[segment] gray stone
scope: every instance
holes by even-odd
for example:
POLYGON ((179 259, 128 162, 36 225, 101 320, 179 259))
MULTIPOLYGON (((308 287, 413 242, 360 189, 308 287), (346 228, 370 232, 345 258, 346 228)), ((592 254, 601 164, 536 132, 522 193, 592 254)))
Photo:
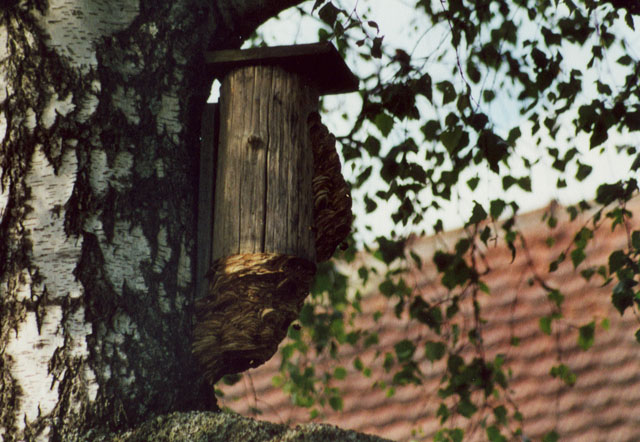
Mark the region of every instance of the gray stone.
POLYGON ((154 418, 127 432, 116 434, 94 430, 84 434, 66 435, 64 442, 138 442, 149 441, 160 442, 165 441, 216 442, 313 442, 378 442, 389 441, 379 437, 355 432, 324 424, 311 424, 299 425, 293 428, 278 424, 251 419, 232 412, 192 412, 178 412, 154 418))

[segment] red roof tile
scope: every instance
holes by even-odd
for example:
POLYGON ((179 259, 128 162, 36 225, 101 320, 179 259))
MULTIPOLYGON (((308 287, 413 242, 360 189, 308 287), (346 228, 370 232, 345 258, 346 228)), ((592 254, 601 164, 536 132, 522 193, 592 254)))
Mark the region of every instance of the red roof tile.
MULTIPOLYGON (((540 222, 544 210, 519 217, 516 225, 524 235, 527 248, 519 247, 515 260, 511 264, 511 253, 505 245, 490 246, 481 251, 490 270, 481 278, 490 289, 490 294, 481 294, 482 315, 487 321, 482 330, 485 356, 490 361, 498 354, 505 354, 505 368, 511 369, 510 392, 523 417, 522 430, 530 440, 540 440, 544 434, 555 429, 563 441, 640 441, 640 348, 633 335, 639 324, 630 310, 622 318, 611 304, 612 284, 600 288, 602 281, 597 275, 587 282, 579 275, 579 271, 589 266, 606 264, 610 251, 627 248, 628 236, 623 227, 612 231, 608 224, 599 228, 586 250, 587 258, 575 272, 569 257, 554 273, 548 273, 549 263, 568 247, 575 234, 587 221, 583 216, 572 223, 560 216, 561 208, 555 208, 561 223, 552 230, 540 222), (530 281, 537 276, 564 294, 563 318, 553 322, 551 337, 542 333, 538 322, 541 316, 552 314, 555 306, 539 283, 530 281), (577 345, 577 328, 593 320, 597 323, 594 346, 586 352, 577 345), (572 388, 550 375, 550 367, 563 362, 577 374, 577 381, 572 388), (609 318, 609 330, 602 329, 601 320, 609 318), (550 248, 545 242, 550 235, 557 241, 550 248), (521 339, 518 346, 509 345, 513 336, 521 339)), ((376 380, 384 380, 390 384, 391 376, 382 369, 382 357, 375 358, 376 353, 393 352, 393 345, 401 339, 410 339, 416 342, 438 338, 424 326, 405 318, 397 320, 393 312, 393 303, 374 291, 362 301, 363 314, 355 320, 358 327, 379 333, 379 344, 371 349, 343 347, 338 361, 321 358, 313 363, 326 368, 341 365, 350 372, 345 380, 334 384, 344 391, 344 408, 340 413, 324 408, 319 420, 342 427, 401 441, 430 440, 439 427, 436 411, 440 403, 437 393, 445 364, 442 360, 432 364, 426 360, 420 365, 425 377, 422 386, 395 386, 395 395, 388 397, 384 389, 371 387, 376 380), (372 368, 372 376, 366 379, 352 367, 356 356, 372 368), (376 323, 373 318, 374 311, 382 311, 382 317, 376 323)), ((244 374, 242 380, 233 386, 220 386, 225 393, 220 403, 244 415, 254 415, 258 409, 260 419, 290 424, 306 422, 309 418, 308 410, 294 407, 284 393, 272 385, 271 379, 276 373, 281 360, 278 355, 265 365, 244 374)), ((431 260, 432 253, 445 242, 451 247, 464 232, 459 231, 436 237, 415 239, 411 245, 427 265, 407 278, 425 299, 435 299, 446 294, 431 260)), ((467 329, 472 326, 472 308, 467 303, 461 305, 461 312, 468 318, 467 329)), ((484 429, 479 428, 464 440, 486 440, 484 429)), ((470 422, 458 417, 454 424, 467 429, 470 422)), ((636 212, 640 207, 637 200, 627 209, 636 212)))

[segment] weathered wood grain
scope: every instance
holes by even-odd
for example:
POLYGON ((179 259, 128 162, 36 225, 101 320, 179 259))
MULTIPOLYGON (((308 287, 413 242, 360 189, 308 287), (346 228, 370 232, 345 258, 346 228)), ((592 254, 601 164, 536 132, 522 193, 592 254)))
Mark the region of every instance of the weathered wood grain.
POLYGON ((222 82, 220 108, 221 119, 215 195, 212 262, 221 257, 241 253, 273 252, 297 256, 315 261, 312 196, 313 157, 307 133, 307 115, 317 109, 318 92, 299 76, 276 66, 249 66, 236 69, 229 73, 222 82))

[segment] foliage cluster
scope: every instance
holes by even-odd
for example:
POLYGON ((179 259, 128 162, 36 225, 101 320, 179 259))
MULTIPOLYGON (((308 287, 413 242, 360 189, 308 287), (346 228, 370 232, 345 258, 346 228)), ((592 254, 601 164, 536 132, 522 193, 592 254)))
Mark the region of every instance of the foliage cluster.
MULTIPOLYGON (((531 170, 540 162, 557 171, 557 189, 579 184, 590 176, 594 168, 584 159, 588 151, 618 150, 629 157, 629 174, 601 183, 591 203, 583 201, 566 209, 572 219, 589 209, 592 221, 576 232, 572 246, 548 265, 551 273, 567 258, 586 281, 596 276, 611 287, 611 301, 620 314, 640 308, 639 275, 640 231, 629 232, 629 248, 611 251, 608 265, 590 269, 584 263, 594 231, 604 224, 621 229, 632 215, 624 204, 639 192, 635 174, 640 166, 640 150, 627 142, 640 128, 640 63, 629 36, 636 31, 638 9, 633 2, 580 0, 439 0, 411 0, 416 12, 412 42, 435 40, 427 54, 415 47, 394 47, 385 42, 382 28, 363 10, 365 0, 352 7, 339 0, 315 0, 311 9, 300 9, 302 15, 311 14, 319 20, 318 39, 333 41, 345 57, 368 66, 361 83, 359 114, 350 120, 351 131, 339 137, 346 166, 354 171, 351 186, 360 193, 366 213, 374 213, 382 201, 397 202, 392 218, 397 230, 364 246, 381 264, 358 268, 359 287, 379 279, 378 290, 388 298, 399 320, 407 316, 438 338, 416 343, 407 339, 397 342, 392 353, 381 354, 378 360, 393 377, 392 383, 371 382, 393 394, 395 386, 422 383, 419 356, 432 362, 444 361, 446 369, 438 394, 441 404, 437 414, 443 428, 436 436, 437 441, 460 441, 465 431, 450 424, 454 415, 480 418, 489 441, 504 441, 519 434, 520 411, 508 399, 509 374, 500 355, 488 361, 482 350, 480 294, 489 291, 474 259, 478 244, 505 243, 514 255, 523 235, 514 227, 519 208, 517 198, 508 198, 512 189, 532 193, 531 170), (432 259, 448 295, 437 302, 417 295, 405 278, 408 270, 425 265, 420 257, 406 247, 406 238, 397 231, 425 232, 424 225, 459 188, 479 189, 487 179, 500 183, 486 203, 476 202, 465 224, 467 235, 450 250, 437 250, 432 259), (469 334, 461 334, 456 322, 464 302, 472 307, 477 326, 469 334), (495 111, 498 102, 518 118, 506 118, 495 111), (381 190, 367 191, 372 179, 385 184, 381 190), (463 356, 458 349, 467 346, 475 349, 474 356, 463 356), (536 146, 527 152, 517 148, 524 140, 536 146)), ((274 382, 288 392, 297 405, 308 407, 315 416, 325 404, 339 411, 342 407, 341 391, 335 385, 347 375, 344 366, 320 373, 312 359, 321 352, 335 358, 341 345, 368 347, 378 344, 378 336, 355 326, 362 294, 349 288, 348 278, 334 262, 322 265, 311 296, 300 317, 301 328, 291 328, 288 343, 282 347, 281 375, 274 382)), ((548 335, 562 315, 564 295, 541 279, 537 282, 546 289, 555 312, 539 319, 540 329, 548 335)), ((596 340, 596 323, 586 317, 576 334, 577 344, 586 352, 596 340)), ((569 366, 558 363, 549 373, 570 386, 577 381, 569 366)), ((337 258, 350 262, 357 258, 354 244, 337 258)), ((371 376, 371 369, 357 358, 353 366, 365 376, 371 376)), ((543 221, 553 228, 558 220, 551 214, 543 221)), ((555 441, 560 436, 552 431, 544 440, 555 441)), ((436 233, 442 231, 441 220, 431 226, 436 233)))

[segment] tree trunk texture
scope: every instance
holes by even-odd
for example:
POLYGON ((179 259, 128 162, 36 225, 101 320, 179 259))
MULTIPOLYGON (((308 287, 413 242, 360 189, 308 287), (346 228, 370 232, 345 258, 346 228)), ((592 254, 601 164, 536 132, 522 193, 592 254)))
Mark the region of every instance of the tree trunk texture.
POLYGON ((200 118, 211 84, 202 63, 203 50, 234 48, 262 21, 301 0, 218 0, 179 0, 174 2, 73 0, 4 2, 0 15, 0 440, 60 440, 67 430, 100 426, 116 429, 132 426, 151 416, 176 410, 206 408, 208 399, 190 352, 194 290, 196 211, 200 118))
POLYGON ((297 256, 315 263, 315 247, 312 192, 313 156, 308 134, 307 116, 318 107, 318 93, 302 81, 300 77, 275 66, 252 66, 236 69, 226 76, 221 87, 220 113, 221 121, 217 160, 213 236, 212 260, 241 253, 272 252, 297 256))

